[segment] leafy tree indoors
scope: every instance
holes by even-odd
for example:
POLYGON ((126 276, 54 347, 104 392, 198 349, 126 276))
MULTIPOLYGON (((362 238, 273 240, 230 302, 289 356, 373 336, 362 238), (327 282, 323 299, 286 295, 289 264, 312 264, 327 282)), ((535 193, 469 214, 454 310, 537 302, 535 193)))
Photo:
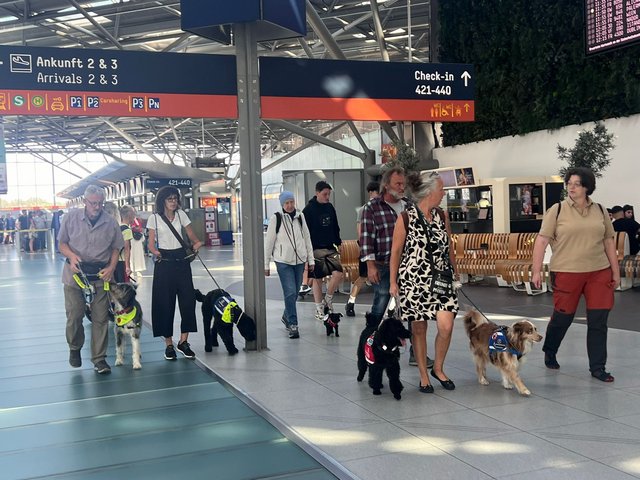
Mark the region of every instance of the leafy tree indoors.
POLYGON ((557 148, 559 159, 569 164, 563 167, 559 170, 559 174, 563 177, 569 168, 576 167, 586 167, 592 170, 596 177, 602 177, 602 173, 608 166, 611 160, 609 153, 614 147, 613 141, 614 135, 609 133, 604 125, 596 122, 593 131, 584 131, 580 132, 574 147, 569 149, 560 145, 557 148))

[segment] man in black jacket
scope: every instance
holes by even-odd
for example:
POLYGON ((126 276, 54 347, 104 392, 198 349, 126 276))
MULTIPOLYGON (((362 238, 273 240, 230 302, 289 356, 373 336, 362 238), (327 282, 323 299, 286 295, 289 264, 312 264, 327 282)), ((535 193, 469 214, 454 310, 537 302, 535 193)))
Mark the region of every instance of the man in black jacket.
POLYGON ((613 221, 612 223, 613 227, 616 232, 627 232, 629 240, 630 250, 630 255, 635 255, 640 251, 640 247, 637 236, 640 229, 640 224, 633 219, 625 215, 623 207, 617 205, 611 208, 611 212, 613 217, 613 221))
POLYGON ((324 317, 325 306, 329 311, 334 312, 332 303, 333 295, 343 277, 343 269, 339 259, 338 247, 341 243, 340 232, 335 207, 329 202, 332 188, 326 181, 319 181, 316 185, 316 194, 308 203, 303 211, 309 230, 314 251, 315 265, 313 273, 314 278, 313 287, 314 300, 316 305, 316 318, 320 320, 324 317), (326 296, 322 299, 322 279, 327 276, 331 277, 327 285, 326 296))

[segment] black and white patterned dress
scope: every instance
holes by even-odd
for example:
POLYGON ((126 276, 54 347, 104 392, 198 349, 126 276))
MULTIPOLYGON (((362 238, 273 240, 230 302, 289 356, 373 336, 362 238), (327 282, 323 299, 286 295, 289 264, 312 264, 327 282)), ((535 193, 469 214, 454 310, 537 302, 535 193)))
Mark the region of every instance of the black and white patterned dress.
POLYGON ((445 219, 440 217, 437 209, 432 209, 432 222, 424 216, 425 223, 430 230, 428 235, 418 217, 417 207, 412 205, 407 207, 408 223, 405 244, 398 272, 398 284, 400 296, 401 313, 403 320, 417 321, 428 320, 435 320, 437 311, 450 311, 456 315, 459 309, 457 294, 455 292, 450 296, 436 296, 430 293, 431 281, 431 264, 427 248, 427 240, 433 256, 433 261, 437 269, 444 270, 450 269, 449 248, 449 240, 446 230, 445 219))

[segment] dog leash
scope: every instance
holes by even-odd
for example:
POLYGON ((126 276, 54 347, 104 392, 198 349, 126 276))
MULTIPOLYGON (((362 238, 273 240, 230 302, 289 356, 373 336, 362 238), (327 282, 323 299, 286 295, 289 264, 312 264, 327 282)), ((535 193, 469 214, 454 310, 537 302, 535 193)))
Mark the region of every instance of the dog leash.
POLYGON ((490 321, 488 318, 480 309, 469 297, 463 290, 461 284, 457 289, 458 292, 462 294, 477 311, 488 321, 490 321))
POLYGON ((200 256, 196 254, 197 257, 202 265, 213 281, 217 288, 222 290, 220 286, 200 256))

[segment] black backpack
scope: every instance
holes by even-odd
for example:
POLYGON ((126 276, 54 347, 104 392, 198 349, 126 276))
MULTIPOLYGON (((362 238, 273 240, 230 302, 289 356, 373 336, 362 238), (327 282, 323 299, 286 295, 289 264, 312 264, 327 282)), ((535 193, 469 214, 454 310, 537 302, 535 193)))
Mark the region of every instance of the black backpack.
MULTIPOLYGON (((282 216, 281 212, 275 212, 276 220, 276 235, 278 234, 282 223, 282 216)), ((302 217, 301 215, 297 217, 299 221, 301 229, 303 228, 302 221, 302 217)))

